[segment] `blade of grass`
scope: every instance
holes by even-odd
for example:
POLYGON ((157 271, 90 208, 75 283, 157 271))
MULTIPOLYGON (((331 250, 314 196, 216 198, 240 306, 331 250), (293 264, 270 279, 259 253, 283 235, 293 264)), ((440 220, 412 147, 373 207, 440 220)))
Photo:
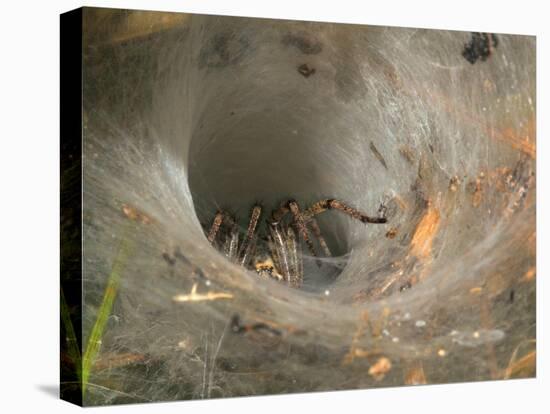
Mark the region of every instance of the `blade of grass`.
POLYGON ((69 357, 73 362, 77 377, 80 384, 81 382, 82 376, 81 367, 81 356, 77 338, 74 329, 70 316, 69 309, 65 297, 64 293, 61 287, 61 316, 63 325, 65 330, 67 347, 67 352, 69 357))
POLYGON ((100 349, 105 328, 112 309, 113 304, 117 294, 120 281, 120 277, 133 247, 132 243, 125 237, 122 241, 119 248, 114 262, 113 267, 108 279, 102 302, 100 306, 96 320, 92 328, 84 353, 82 364, 82 393, 83 399, 85 394, 91 370, 96 357, 100 349))

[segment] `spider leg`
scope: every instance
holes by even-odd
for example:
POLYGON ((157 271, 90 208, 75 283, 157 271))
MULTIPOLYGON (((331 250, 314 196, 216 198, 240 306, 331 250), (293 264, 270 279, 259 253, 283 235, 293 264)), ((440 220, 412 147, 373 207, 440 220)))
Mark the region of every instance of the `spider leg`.
POLYGON ((284 280, 290 282, 290 271, 289 260, 285 238, 278 224, 271 223, 270 228, 271 232, 271 236, 276 252, 277 260, 279 264, 281 273, 282 273, 284 280))
POLYGON ((282 274, 281 269, 281 265, 279 257, 278 250, 276 246, 272 236, 268 234, 267 239, 267 243, 275 269, 279 274, 282 274))
POLYGON ((297 242, 296 244, 296 248, 297 264, 297 277, 299 281, 300 287, 303 283, 304 276, 303 259, 302 252, 302 248, 301 244, 297 242))
MULTIPOLYGON (((288 202, 288 204, 290 210, 293 215, 295 224, 299 232, 303 238, 307 245, 310 251, 313 256, 317 256, 314 247, 313 243, 309 237, 308 231, 302 214, 296 201, 292 200, 288 202)), ((317 264, 320 268, 321 262, 317 259, 317 264)))
POLYGON ((386 223, 387 219, 384 217, 372 217, 365 214, 354 208, 349 206, 341 201, 333 199, 325 199, 318 202, 314 204, 308 209, 303 214, 306 219, 309 219, 327 210, 334 209, 341 211, 346 214, 355 219, 357 219, 365 223, 386 223))
POLYGON ((318 240, 320 245, 323 250, 326 257, 332 257, 331 251, 330 250, 323 236, 322 236, 320 228, 317 222, 314 217, 311 217, 309 224, 310 224, 313 232, 315 236, 318 240))
POLYGON ((214 241, 222 223, 224 217, 224 213, 222 211, 218 211, 215 216, 211 227, 208 234, 207 239, 212 245, 214 241))
POLYGON ((236 224, 234 224, 229 235, 226 238, 224 246, 224 252, 229 259, 233 262, 238 256, 238 245, 239 235, 238 228, 236 224))
POLYGON ((281 205, 278 209, 273 211, 272 214, 271 222, 274 223, 279 223, 284 216, 290 211, 288 204, 288 202, 285 202, 281 204, 281 205))
POLYGON ((250 251, 251 241, 254 236, 255 231, 259 220, 261 215, 262 209, 260 205, 255 205, 253 208, 251 213, 246 237, 242 244, 240 252, 241 264, 244 264, 250 257, 250 251))
POLYGON ((289 254, 290 269, 290 273, 291 277, 290 284, 294 287, 301 287, 303 280, 303 274, 301 266, 301 257, 298 253, 298 244, 296 239, 296 235, 292 227, 288 226, 286 233, 287 235, 286 240, 287 250, 289 254))
POLYGON ((244 256, 241 262, 241 265, 247 268, 249 267, 251 260, 255 255, 256 254, 257 246, 256 239, 252 239, 250 243, 248 248, 248 252, 245 257, 244 256))

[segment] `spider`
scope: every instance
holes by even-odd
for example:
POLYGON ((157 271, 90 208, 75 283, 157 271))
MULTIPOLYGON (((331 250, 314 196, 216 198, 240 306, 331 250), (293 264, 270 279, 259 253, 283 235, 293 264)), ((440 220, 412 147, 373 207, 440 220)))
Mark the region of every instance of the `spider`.
MULTIPOLYGON (((305 210, 301 210, 296 200, 291 199, 282 203, 279 208, 272 211, 270 218, 266 220, 267 228, 267 234, 261 238, 267 242, 267 247, 258 245, 256 232, 262 213, 262 206, 257 203, 252 208, 247 230, 241 243, 239 229, 234 216, 220 209, 215 215, 207 235, 208 241, 220 250, 232 261, 246 268, 256 271, 261 277, 272 278, 285 283, 293 287, 300 287, 303 282, 303 265, 300 240, 305 243, 312 256, 318 258, 309 230, 310 228, 325 256, 330 258, 332 254, 321 232, 315 216, 328 210, 336 210, 364 223, 370 223, 379 224, 388 222, 385 217, 371 217, 339 200, 333 199, 324 199, 317 202, 305 210), (282 220, 290 214, 291 220, 282 220)), ((317 258, 317 265, 321 267, 321 262, 317 258)))

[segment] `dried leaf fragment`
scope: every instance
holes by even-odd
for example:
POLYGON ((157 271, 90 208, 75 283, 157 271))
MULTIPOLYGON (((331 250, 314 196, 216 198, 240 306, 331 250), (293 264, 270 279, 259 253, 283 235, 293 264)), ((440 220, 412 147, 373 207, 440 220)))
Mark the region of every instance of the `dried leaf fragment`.
POLYGON ((122 210, 125 216, 131 220, 140 222, 144 224, 149 224, 153 221, 152 220, 149 216, 144 213, 136 208, 128 205, 127 204, 123 204, 122 206, 122 210))
POLYGON ((197 293, 197 283, 195 283, 192 288, 190 294, 177 295, 173 297, 173 301, 178 302, 191 302, 206 301, 222 299, 232 299, 233 295, 229 293, 221 292, 215 292, 209 291, 206 293, 197 293))
POLYGON ((418 225, 411 242, 412 252, 413 255, 419 258, 426 258, 430 257, 432 250, 432 244, 438 230, 440 222, 440 214, 437 208, 434 207, 430 201, 428 210, 418 225))
POLYGON ((386 373, 390 371, 392 367, 391 360, 386 357, 380 357, 369 369, 368 374, 372 376, 377 382, 383 379, 386 373))

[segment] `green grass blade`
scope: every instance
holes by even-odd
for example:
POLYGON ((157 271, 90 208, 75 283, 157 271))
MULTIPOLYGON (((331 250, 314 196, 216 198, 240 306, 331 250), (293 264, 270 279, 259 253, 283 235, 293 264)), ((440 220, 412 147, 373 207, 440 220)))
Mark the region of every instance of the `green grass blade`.
POLYGON ((67 344, 67 352, 69 357, 73 362, 77 377, 77 378, 80 383, 82 378, 81 365, 81 356, 77 338, 74 329, 74 327, 70 318, 70 314, 69 310, 64 294, 63 289, 61 289, 61 316, 66 336, 65 340, 67 344))
POLYGON ((84 398, 91 370, 96 357, 100 349, 103 335, 109 317, 111 313, 113 304, 117 294, 120 281, 120 277, 132 249, 132 245, 125 237, 122 241, 116 256, 113 267, 106 286, 103 299, 98 312, 97 318, 92 328, 85 350, 82 363, 82 394, 84 398))

